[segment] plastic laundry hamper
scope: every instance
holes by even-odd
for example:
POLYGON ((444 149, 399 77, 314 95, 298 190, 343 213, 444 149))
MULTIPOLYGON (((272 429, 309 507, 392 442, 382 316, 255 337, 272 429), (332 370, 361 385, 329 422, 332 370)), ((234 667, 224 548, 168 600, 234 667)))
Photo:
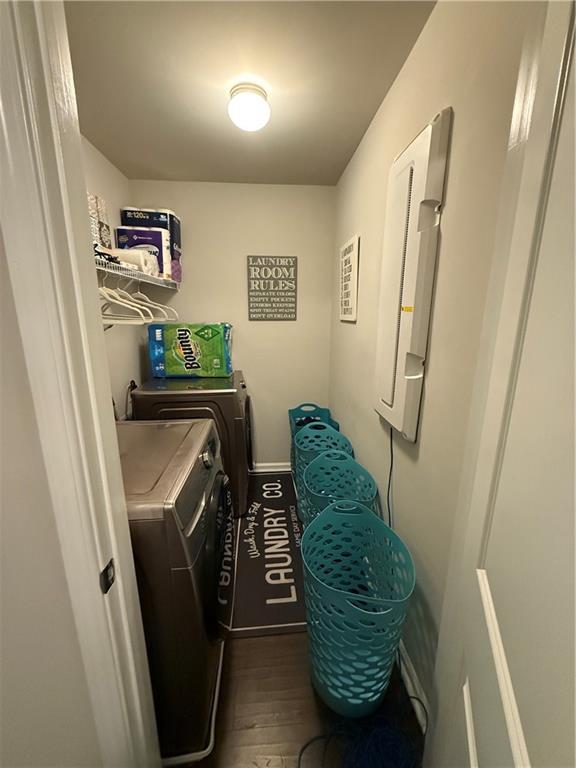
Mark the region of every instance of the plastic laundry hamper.
POLYGON ((311 462, 322 453, 328 450, 339 450, 354 456, 352 444, 344 435, 325 422, 313 421, 297 431, 294 441, 295 451, 294 478, 298 499, 298 511, 301 519, 308 516, 305 509, 306 503, 306 496, 304 486, 304 471, 311 462))
POLYGON ((335 450, 328 450, 321 454, 306 467, 303 474, 304 500, 301 519, 305 526, 328 505, 335 501, 343 499, 360 502, 371 509, 374 513, 379 513, 378 490, 377 485, 369 472, 346 452, 335 450))
POLYGON ((304 403, 289 410, 289 419, 291 435, 291 465, 294 470, 295 463, 295 451, 294 440, 298 431, 305 426, 311 423, 319 421, 329 424, 338 432, 340 424, 331 418, 331 413, 329 409, 317 405, 313 403, 304 403))
POLYGON ((307 526, 302 541, 302 552, 305 576, 305 590, 312 678, 315 689, 326 704, 339 714, 350 717, 361 717, 374 712, 384 697, 400 640, 408 603, 415 585, 415 571, 411 555, 399 536, 368 508, 356 502, 340 501, 331 504, 307 526))

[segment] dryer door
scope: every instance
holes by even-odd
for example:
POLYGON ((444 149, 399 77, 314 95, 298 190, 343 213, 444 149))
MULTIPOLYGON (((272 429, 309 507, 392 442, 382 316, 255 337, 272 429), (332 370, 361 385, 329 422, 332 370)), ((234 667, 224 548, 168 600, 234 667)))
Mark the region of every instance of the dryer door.
POLYGON ((217 472, 206 509, 206 539, 204 557, 204 587, 203 591, 204 611, 207 631, 211 637, 223 637, 231 630, 234 598, 234 575, 235 569, 234 544, 235 540, 233 510, 229 478, 224 472, 217 472))

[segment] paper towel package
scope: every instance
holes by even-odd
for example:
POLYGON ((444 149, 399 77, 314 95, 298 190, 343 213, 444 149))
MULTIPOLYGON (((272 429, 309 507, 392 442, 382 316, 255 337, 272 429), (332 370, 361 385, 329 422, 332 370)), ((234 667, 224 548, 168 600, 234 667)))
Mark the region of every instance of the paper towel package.
POLYGON ((168 230, 161 228, 133 227, 118 227, 116 230, 116 243, 118 248, 124 249, 141 248, 146 250, 157 258, 159 272, 161 276, 168 278, 172 277, 171 267, 172 261, 170 251, 170 236, 168 230))
POLYGON ((231 325, 227 323, 197 324, 179 322, 171 323, 152 324, 148 326, 148 346, 152 377, 157 378, 202 377, 226 377, 232 375, 231 348, 231 325))
POLYGON ((129 206, 121 209, 121 225, 128 227, 143 227, 167 229, 170 234, 171 274, 173 280, 180 282, 182 274, 181 225, 180 219, 173 211, 166 209, 152 209, 129 206))

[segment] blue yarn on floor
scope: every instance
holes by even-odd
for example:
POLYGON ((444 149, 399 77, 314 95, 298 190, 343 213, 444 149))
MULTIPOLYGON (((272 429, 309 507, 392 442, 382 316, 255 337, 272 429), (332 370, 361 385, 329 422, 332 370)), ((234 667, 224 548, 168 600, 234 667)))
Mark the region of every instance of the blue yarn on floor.
POLYGON ((373 728, 355 740, 346 751, 341 768, 418 768, 420 761, 418 751, 404 733, 399 728, 383 724, 373 728))

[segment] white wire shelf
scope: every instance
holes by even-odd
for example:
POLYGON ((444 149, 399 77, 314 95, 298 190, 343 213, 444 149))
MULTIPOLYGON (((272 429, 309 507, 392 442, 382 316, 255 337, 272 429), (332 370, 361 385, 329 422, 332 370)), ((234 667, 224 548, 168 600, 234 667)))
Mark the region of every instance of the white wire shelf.
POLYGON ((179 290, 179 283, 173 280, 149 275, 144 273, 139 270, 112 263, 95 256, 95 263, 98 271, 104 273, 133 280, 140 283, 144 283, 174 290, 179 290))

